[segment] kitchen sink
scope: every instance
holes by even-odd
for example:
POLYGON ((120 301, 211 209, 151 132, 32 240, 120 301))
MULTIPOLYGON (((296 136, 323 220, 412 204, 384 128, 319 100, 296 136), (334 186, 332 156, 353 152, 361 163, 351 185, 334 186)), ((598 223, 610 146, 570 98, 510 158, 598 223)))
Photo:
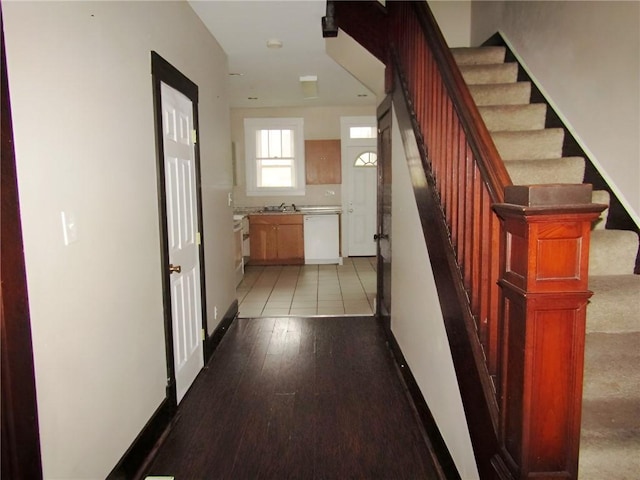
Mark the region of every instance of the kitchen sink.
POLYGON ((266 206, 262 209, 258 211, 261 213, 293 213, 299 211, 295 204, 289 205, 285 205, 283 204, 279 206, 266 206))

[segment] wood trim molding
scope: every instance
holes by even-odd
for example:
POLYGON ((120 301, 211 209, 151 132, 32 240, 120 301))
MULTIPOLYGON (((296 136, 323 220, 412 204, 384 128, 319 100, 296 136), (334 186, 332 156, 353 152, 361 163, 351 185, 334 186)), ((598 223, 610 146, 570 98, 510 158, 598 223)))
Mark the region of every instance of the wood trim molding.
POLYGON ((23 246, 12 123, 7 71, 2 13, 0 12, 1 58, 1 159, 0 176, 1 180, 0 247, 0 302, 1 358, 0 362, 1 376, 1 477, 6 478, 42 479, 42 470, 33 353, 27 285, 23 246))
POLYGON ((136 438, 130 447, 107 477, 107 480, 128 480, 141 478, 142 474, 153 458, 155 453, 163 442, 167 435, 175 418, 177 409, 175 403, 167 398, 165 398, 151 418, 136 438))
POLYGON ((231 325, 238 315, 238 300, 235 299, 226 312, 219 324, 207 338, 205 344, 205 356, 204 361, 205 365, 209 362, 215 350, 228 330, 231 325))
MULTIPOLYGON (((154 458, 158 450, 168 435, 176 419, 176 415, 179 409, 171 397, 166 397, 127 451, 107 477, 107 480, 123 480, 140 479, 154 458)), ((238 314, 238 301, 234 300, 228 309, 223 318, 212 334, 205 340, 205 366, 211 359, 214 352, 238 314)))
POLYGON ((448 448, 424 397, 393 333, 386 322, 381 324, 387 336, 388 344, 395 361, 398 373, 405 385, 407 394, 421 423, 425 441, 436 466, 439 470, 441 480, 456 480, 461 478, 448 448))

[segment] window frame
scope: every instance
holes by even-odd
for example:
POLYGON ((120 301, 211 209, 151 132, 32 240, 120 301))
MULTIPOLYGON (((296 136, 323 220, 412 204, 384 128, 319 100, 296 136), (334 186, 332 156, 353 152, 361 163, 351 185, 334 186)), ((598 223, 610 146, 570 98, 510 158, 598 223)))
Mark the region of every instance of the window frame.
POLYGON ((244 118, 245 155, 246 189, 247 196, 272 196, 276 195, 289 196, 305 195, 305 165, 304 142, 304 123, 303 118, 270 118, 265 117, 261 118, 244 118), (282 130, 289 129, 293 131, 293 141, 294 149, 292 187, 264 187, 258 186, 258 170, 256 150, 256 133, 260 130, 282 130))

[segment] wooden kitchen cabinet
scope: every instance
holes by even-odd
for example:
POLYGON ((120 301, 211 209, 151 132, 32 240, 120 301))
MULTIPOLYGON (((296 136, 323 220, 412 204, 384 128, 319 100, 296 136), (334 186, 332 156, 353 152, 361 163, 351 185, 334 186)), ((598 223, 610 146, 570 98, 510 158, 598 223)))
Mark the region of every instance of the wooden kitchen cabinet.
POLYGON ((250 249, 250 263, 256 265, 299 264, 304 264, 303 216, 298 214, 276 214, 272 215, 249 215, 250 249))
POLYGON ((306 184, 310 185, 325 184, 341 184, 342 181, 341 176, 341 145, 340 140, 307 140, 305 143, 305 166, 306 184))

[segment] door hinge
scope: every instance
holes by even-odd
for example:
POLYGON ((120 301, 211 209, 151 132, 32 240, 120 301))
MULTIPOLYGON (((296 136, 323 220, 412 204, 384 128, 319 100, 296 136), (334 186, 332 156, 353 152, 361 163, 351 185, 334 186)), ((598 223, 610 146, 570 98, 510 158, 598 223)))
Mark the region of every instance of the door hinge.
POLYGON ((201 236, 200 232, 196 232, 196 245, 201 245, 201 236))
POLYGON ((192 131, 192 143, 195 144, 197 143, 197 132, 194 128, 192 131))
POLYGON ((206 339, 206 335, 205 330, 203 327, 201 330, 202 341, 205 341, 206 339))

